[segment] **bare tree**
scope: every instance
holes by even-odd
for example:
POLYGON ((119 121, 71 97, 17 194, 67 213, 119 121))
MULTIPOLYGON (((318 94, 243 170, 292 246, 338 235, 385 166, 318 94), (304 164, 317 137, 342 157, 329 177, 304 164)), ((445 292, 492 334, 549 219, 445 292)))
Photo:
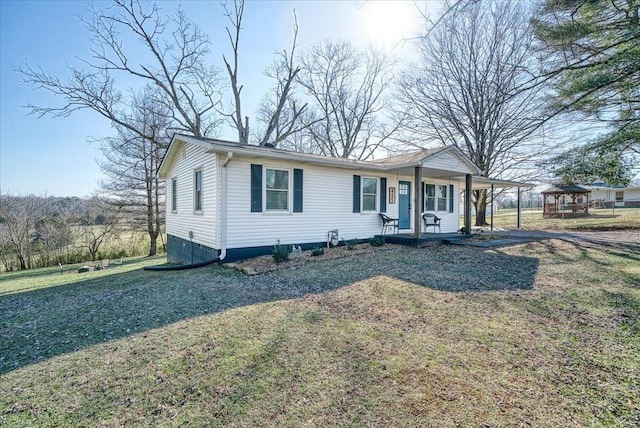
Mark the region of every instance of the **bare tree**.
POLYGON ((133 0, 115 0, 114 4, 105 11, 92 8, 90 18, 82 20, 88 30, 93 46, 90 59, 82 59, 87 68, 69 67, 71 75, 67 82, 38 68, 34 68, 26 64, 18 70, 23 76, 26 83, 36 88, 44 89, 65 100, 65 104, 58 107, 46 107, 27 104, 32 113, 42 116, 65 117, 80 109, 91 109, 119 126, 138 133, 129 113, 131 97, 127 92, 118 88, 116 76, 137 78, 142 85, 151 84, 157 87, 159 96, 156 101, 162 104, 175 129, 198 136, 207 136, 215 131, 220 122, 215 116, 220 101, 218 71, 207 64, 210 41, 185 15, 180 8, 171 18, 162 17, 157 4, 145 5, 133 0), (133 51, 135 44, 127 45, 120 34, 132 35, 139 44, 148 48, 145 56, 133 51))
POLYGON ((150 239, 149 257, 157 254, 157 238, 161 236, 164 219, 165 185, 157 176, 157 171, 170 142, 169 128, 170 124, 162 104, 156 103, 155 88, 148 88, 134 98, 133 110, 131 119, 138 133, 124 127, 117 127, 118 136, 102 140, 101 149, 105 159, 98 162, 107 179, 101 182, 101 187, 115 197, 115 202, 130 219, 134 228, 145 227, 150 239))
MULTIPOLYGON (((297 44, 298 26, 294 9, 294 31, 291 49, 276 52, 277 58, 271 66, 265 71, 265 75, 275 80, 275 87, 264 97, 258 118, 261 123, 254 134, 259 145, 271 144, 276 145, 294 133, 300 130, 300 117, 305 111, 307 107, 306 103, 299 104, 293 97, 293 87, 300 69, 294 62, 297 44)), ((244 0, 234 0, 232 10, 227 6, 227 2, 223 3, 224 12, 230 23, 227 32, 232 51, 231 63, 223 54, 223 59, 228 74, 233 97, 233 112, 226 114, 238 132, 238 142, 245 144, 249 143, 250 132, 249 117, 243 116, 241 92, 244 86, 238 81, 240 48, 240 38, 245 4, 244 0)))
POLYGON ((302 70, 298 79, 312 101, 309 114, 305 118, 307 127, 305 132, 312 143, 313 151, 328 156, 346 158, 366 159, 371 157, 374 151, 383 145, 397 129, 397 125, 388 125, 380 115, 389 102, 386 93, 392 81, 392 62, 381 52, 371 47, 365 51, 359 50, 347 42, 338 42, 326 41, 314 46, 302 56, 302 70))
POLYGON ((64 258, 64 252, 75 245, 75 235, 73 231, 72 224, 73 216, 64 214, 54 207, 51 207, 37 219, 35 223, 35 231, 33 241, 34 248, 38 255, 36 265, 42 267, 49 266, 53 263, 60 263, 64 258))
MULTIPOLYGON (((529 16, 527 6, 517 2, 496 1, 466 2, 461 8, 446 4, 447 15, 423 38, 418 41, 419 61, 403 74, 399 84, 400 94, 410 118, 408 130, 414 135, 433 144, 454 145, 460 148, 481 171, 482 176, 498 175, 507 178, 531 179, 535 161, 548 150, 543 137, 544 109, 543 87, 535 85, 527 90, 522 89, 524 82, 531 82, 534 56, 534 38, 528 22, 529 16)), ((474 202, 477 214, 476 225, 485 225, 486 191, 474 191, 474 202)))
MULTIPOLYGON (((31 268, 32 247, 31 242, 35 235, 35 227, 39 209, 38 197, 33 195, 23 196, 5 195, 0 196, 0 243, 2 243, 3 254, 2 259, 10 259, 6 253, 10 250, 15 256, 18 262, 20 270, 23 270, 31 268)), ((5 261, 5 269, 9 266, 5 261)))
POLYGON ((94 261, 98 258, 100 249, 105 242, 115 234, 118 233, 123 219, 123 210, 113 202, 103 198, 95 197, 88 201, 90 212, 101 220, 97 224, 88 226, 82 228, 82 245, 87 251, 92 261, 94 261))

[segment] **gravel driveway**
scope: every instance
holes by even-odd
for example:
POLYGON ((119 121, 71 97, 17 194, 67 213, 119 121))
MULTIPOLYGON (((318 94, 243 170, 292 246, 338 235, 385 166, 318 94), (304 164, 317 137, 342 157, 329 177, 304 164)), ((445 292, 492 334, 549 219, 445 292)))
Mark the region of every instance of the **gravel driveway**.
POLYGON ((558 239, 570 241, 580 241, 593 242, 601 244, 617 244, 640 245, 640 232, 630 231, 614 231, 592 232, 556 231, 537 231, 512 230, 508 231, 493 231, 488 234, 513 238, 534 239, 558 239))

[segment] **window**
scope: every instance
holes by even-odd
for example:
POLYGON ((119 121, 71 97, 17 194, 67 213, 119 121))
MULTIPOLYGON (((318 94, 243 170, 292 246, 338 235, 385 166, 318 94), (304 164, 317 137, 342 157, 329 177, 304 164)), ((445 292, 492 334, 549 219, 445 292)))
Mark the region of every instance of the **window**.
POLYGON ((197 170, 194 174, 194 211, 202 211, 202 170, 197 170))
POLYGON ((438 185, 437 188, 438 188, 437 199, 437 205, 438 211, 447 211, 447 186, 445 185, 438 185))
POLYGON ((454 186, 455 185, 451 184, 449 186, 449 212, 452 213, 454 212, 454 194, 455 194, 454 190, 454 186))
POLYGON ((251 212, 275 211, 284 212, 303 213, 303 170, 294 168, 292 173, 290 174, 290 170, 284 170, 264 168, 259 164, 251 164, 251 186, 250 190, 251 204, 251 212), (291 208, 289 204, 291 201, 291 208))
POLYGON ((426 184, 425 187, 425 211, 435 211, 435 185, 431 184, 426 184))
POLYGON ((623 198, 624 192, 622 191, 616 191, 615 194, 615 201, 618 202, 623 202, 624 200, 624 196, 623 198))
POLYGON ((171 208, 172 212, 177 212, 177 179, 173 177, 171 187, 171 208))
POLYGON ((282 170, 270 169, 266 168, 266 211, 288 211, 289 207, 289 170, 282 170))
POLYGON ((362 203, 363 211, 376 211, 377 189, 377 179, 373 178, 362 177, 362 203))

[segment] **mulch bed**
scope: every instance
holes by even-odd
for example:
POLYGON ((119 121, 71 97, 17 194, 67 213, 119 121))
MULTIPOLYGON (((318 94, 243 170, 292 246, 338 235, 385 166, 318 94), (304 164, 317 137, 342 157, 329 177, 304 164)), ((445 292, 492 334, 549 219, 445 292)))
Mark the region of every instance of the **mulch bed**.
POLYGON ((386 251, 403 247, 401 245, 387 244, 379 247, 375 247, 367 243, 356 245, 354 249, 350 249, 346 246, 341 246, 330 248, 324 248, 324 254, 317 256, 311 256, 312 251, 304 251, 300 254, 282 263, 276 263, 271 255, 267 255, 232 263, 223 264, 225 267, 232 268, 240 271, 247 275, 257 275, 277 270, 300 266, 310 263, 359 255, 372 253, 378 251, 386 251))

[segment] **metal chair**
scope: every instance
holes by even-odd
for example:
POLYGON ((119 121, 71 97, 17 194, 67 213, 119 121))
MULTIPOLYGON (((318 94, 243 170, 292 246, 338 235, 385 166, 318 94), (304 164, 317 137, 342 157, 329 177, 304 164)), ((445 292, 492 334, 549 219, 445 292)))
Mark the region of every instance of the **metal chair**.
POLYGON ((398 219, 394 218, 392 218, 383 213, 379 213, 380 219, 381 217, 382 223, 381 234, 384 234, 388 227, 392 227, 392 230, 395 229, 396 234, 398 230, 398 219))
POLYGON ((428 227, 433 227, 434 229, 434 234, 435 232, 435 228, 437 227, 439 231, 440 234, 441 232, 440 223, 441 219, 442 218, 440 218, 434 214, 430 213, 426 213, 422 215, 425 227, 425 233, 428 229, 428 227))

